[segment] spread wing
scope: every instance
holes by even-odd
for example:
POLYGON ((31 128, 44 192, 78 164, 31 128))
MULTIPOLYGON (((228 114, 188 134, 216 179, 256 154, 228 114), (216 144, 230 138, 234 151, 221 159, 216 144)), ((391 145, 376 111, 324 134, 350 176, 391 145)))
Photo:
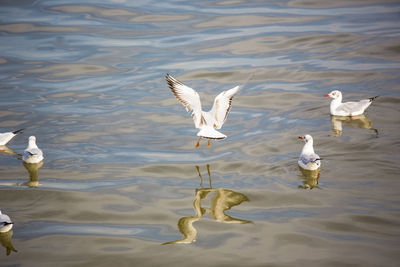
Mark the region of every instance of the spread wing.
POLYGON ((185 107, 187 111, 192 111, 192 115, 196 128, 201 127, 202 123, 202 114, 200 98, 197 92, 191 88, 185 85, 181 82, 168 74, 167 74, 165 78, 171 90, 176 97, 185 107))
POLYGON ((215 120, 215 122, 214 126, 216 129, 220 129, 225 121, 230 110, 233 97, 238 92, 239 86, 237 86, 229 90, 221 92, 216 98, 215 98, 213 107, 210 111, 211 116, 213 116, 215 120))

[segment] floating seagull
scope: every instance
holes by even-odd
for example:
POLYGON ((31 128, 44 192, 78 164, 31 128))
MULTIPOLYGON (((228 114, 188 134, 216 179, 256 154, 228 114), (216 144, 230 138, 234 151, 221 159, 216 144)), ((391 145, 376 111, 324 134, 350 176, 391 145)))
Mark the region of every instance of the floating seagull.
POLYGON ((299 139, 302 139, 305 143, 305 144, 301 152, 300 156, 298 160, 298 163, 300 167, 306 170, 317 170, 321 165, 321 158, 314 152, 313 145, 313 139, 311 135, 306 135, 304 136, 299 136, 299 139))
POLYGON ((330 106, 330 111, 331 115, 344 116, 355 116, 363 114, 363 113, 372 102, 374 100, 379 96, 375 96, 368 99, 361 100, 357 102, 350 102, 342 103, 342 94, 339 90, 335 90, 323 96, 328 97, 334 98, 332 99, 330 106))
POLYGON ((0 133, 0 145, 5 145, 15 136, 19 133, 23 131, 25 129, 19 129, 19 130, 12 132, 0 133))
POLYGON ((13 225, 13 223, 8 215, 4 214, 0 211, 0 232, 3 233, 7 232, 12 229, 13 225))
POLYGON ((36 144, 36 137, 34 136, 30 136, 29 139, 28 147, 25 150, 23 154, 23 161, 27 163, 38 163, 42 161, 43 159, 43 154, 42 150, 40 150, 36 144))
POLYGON ((210 111, 206 112, 202 110, 199 94, 193 89, 185 85, 181 82, 168 74, 167 74, 165 78, 171 90, 176 97, 185 107, 187 111, 192 111, 192 115, 196 129, 197 128, 201 130, 197 134, 199 137, 196 147, 199 147, 199 145, 201 138, 208 138, 208 146, 210 146, 210 139, 223 139, 228 137, 215 129, 220 129, 224 123, 230 110, 233 97, 238 92, 239 86, 237 86, 229 90, 221 92, 220 94, 215 97, 214 104, 210 111))

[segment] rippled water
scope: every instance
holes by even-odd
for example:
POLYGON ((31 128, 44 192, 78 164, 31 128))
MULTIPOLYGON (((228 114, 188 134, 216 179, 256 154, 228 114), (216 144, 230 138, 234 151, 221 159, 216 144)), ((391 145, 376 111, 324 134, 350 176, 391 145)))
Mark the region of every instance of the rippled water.
POLYGON ((11 217, 15 224, 13 230, 0 236, 0 265, 5 266, 161 266, 300 266, 397 266, 400 259, 399 134, 400 126, 400 3, 396 1, 228 1, 41 1, 0 1, 0 132, 25 128, 24 133, 14 138, 0 155, 0 209, 11 217), (244 83, 252 73, 252 78, 234 99, 231 111, 222 131, 228 138, 222 141, 214 141, 208 149, 204 140, 196 150, 196 130, 189 115, 171 93, 163 78, 167 72, 199 91, 204 107, 210 107, 216 93, 244 83), (329 116, 329 100, 322 96, 334 89, 340 89, 347 101, 380 95, 363 117, 352 119, 329 116), (297 137, 308 133, 314 136, 315 151, 323 158, 320 175, 302 174, 297 165, 297 158, 303 145, 297 137), (20 156, 30 135, 35 135, 46 157, 43 166, 23 165, 20 156))

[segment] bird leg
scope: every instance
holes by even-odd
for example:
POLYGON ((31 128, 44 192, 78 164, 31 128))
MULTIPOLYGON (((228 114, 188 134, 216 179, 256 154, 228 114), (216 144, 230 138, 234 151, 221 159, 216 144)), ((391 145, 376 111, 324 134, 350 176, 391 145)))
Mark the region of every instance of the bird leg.
POLYGON ((196 145, 194 146, 197 148, 198 148, 200 144, 201 136, 200 136, 196 145))
POLYGON ((208 142, 207 147, 210 147, 210 139, 208 139, 208 142))

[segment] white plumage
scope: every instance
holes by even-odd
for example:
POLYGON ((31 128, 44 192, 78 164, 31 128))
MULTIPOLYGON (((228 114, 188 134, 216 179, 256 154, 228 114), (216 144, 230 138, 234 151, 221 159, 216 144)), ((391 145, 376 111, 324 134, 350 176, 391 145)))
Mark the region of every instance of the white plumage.
POLYGON ((4 214, 0 211, 0 232, 3 233, 7 232, 12 229, 13 225, 13 223, 8 215, 4 214))
POLYGON ((300 156, 298 160, 298 163, 300 167, 306 170, 317 170, 321 165, 321 160, 319 156, 314 152, 313 145, 313 139, 311 135, 306 135, 304 136, 299 136, 299 139, 302 139, 305 143, 301 152, 300 156))
POLYGON ((344 116, 355 116, 363 114, 364 112, 369 106, 378 96, 372 97, 368 99, 361 100, 357 102, 348 102, 342 103, 342 94, 339 90, 335 90, 324 96, 333 98, 330 105, 330 111, 331 115, 344 116))
POLYGON ((221 128, 225 121, 231 107, 231 103, 234 96, 239 91, 239 85, 229 90, 221 92, 220 94, 215 97, 214 104, 210 111, 206 112, 202 110, 199 94, 193 89, 185 85, 181 82, 168 74, 167 74, 165 78, 171 90, 176 97, 185 107, 187 111, 192 111, 192 115, 196 129, 197 128, 201 130, 196 134, 199 136, 199 140, 196 146, 197 148, 199 145, 200 138, 215 139, 225 139, 227 136, 216 130, 221 128))
POLYGON ((23 130, 24 129, 19 129, 19 130, 11 132, 1 133, 0 134, 0 145, 5 145, 15 136, 23 130))
POLYGON ((36 137, 34 136, 30 136, 29 139, 28 147, 25 150, 23 154, 23 161, 27 163, 38 163, 42 161, 44 159, 42 150, 38 148, 38 147, 36 144, 36 137))

